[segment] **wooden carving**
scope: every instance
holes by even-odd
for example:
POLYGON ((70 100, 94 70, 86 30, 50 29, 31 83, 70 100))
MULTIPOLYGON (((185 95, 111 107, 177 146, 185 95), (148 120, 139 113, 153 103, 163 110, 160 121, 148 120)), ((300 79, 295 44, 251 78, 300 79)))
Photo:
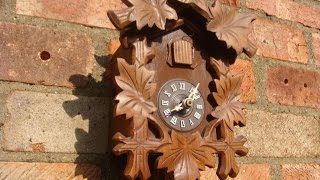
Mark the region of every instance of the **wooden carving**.
POLYGON ((121 124, 120 128, 116 129, 113 138, 115 144, 113 151, 116 155, 127 154, 127 161, 124 175, 130 179, 147 179, 152 177, 153 172, 150 167, 164 170, 175 179, 198 179, 200 175, 199 171, 204 170, 205 166, 216 167, 215 154, 219 157, 217 176, 221 179, 225 179, 229 176, 234 177, 238 174, 239 170, 235 160, 235 155, 245 156, 249 150, 244 147, 246 137, 234 137, 234 126, 245 126, 246 122, 243 111, 244 105, 239 102, 241 91, 242 76, 229 73, 229 64, 232 64, 237 55, 243 52, 252 57, 256 51, 256 45, 248 39, 251 29, 251 24, 255 17, 248 14, 239 14, 233 9, 223 7, 219 1, 215 1, 212 7, 207 7, 205 0, 129 0, 125 3, 130 6, 123 10, 108 12, 109 17, 114 24, 121 32, 120 40, 123 44, 124 53, 121 58, 115 59, 117 63, 115 81, 120 90, 116 96, 115 121, 121 124), (150 154, 157 155, 156 166, 150 164, 150 154), (188 35, 192 42, 183 40, 188 35), (173 62, 168 61, 168 57, 173 57, 173 62), (167 125, 173 122, 175 126, 167 125), (189 66, 196 63, 198 66, 189 66), (173 49, 168 52, 168 47, 173 49), (171 39, 177 39, 173 43, 171 39))
POLYGON ((181 64, 192 65, 193 55, 193 49, 192 44, 187 41, 183 40, 179 40, 179 41, 174 42, 172 47, 173 49, 173 54, 174 62, 178 64, 181 64))

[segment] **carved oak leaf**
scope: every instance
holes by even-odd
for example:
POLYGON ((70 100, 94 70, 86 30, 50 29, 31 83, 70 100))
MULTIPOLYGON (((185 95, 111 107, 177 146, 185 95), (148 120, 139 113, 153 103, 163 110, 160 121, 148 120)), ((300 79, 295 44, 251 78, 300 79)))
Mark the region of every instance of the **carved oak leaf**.
POLYGON ((116 111, 116 115, 126 114, 127 119, 133 117, 136 119, 144 119, 139 117, 141 116, 145 118, 149 117, 152 112, 156 111, 156 107, 152 102, 147 100, 154 94, 156 88, 156 84, 151 82, 152 78, 153 80, 154 73, 153 71, 149 71, 143 66, 139 67, 136 65, 130 65, 123 59, 118 59, 118 65, 120 76, 116 76, 116 81, 119 86, 123 91, 118 94, 115 99, 120 101, 117 105, 116 111))
POLYGON ((151 27, 155 24, 159 29, 163 30, 165 29, 166 19, 172 19, 176 20, 178 19, 176 11, 172 8, 167 5, 166 2, 168 0, 129 0, 129 2, 131 2, 135 8, 135 17, 136 23, 138 30, 140 30, 146 25, 150 26, 151 27))
POLYGON ((202 145, 202 138, 199 132, 197 132, 188 137, 177 133, 174 131, 172 131, 171 138, 172 138, 172 142, 161 146, 158 151, 164 153, 159 159, 158 164, 158 168, 168 168, 167 172, 174 172, 174 176, 176 180, 189 180, 199 178, 200 172, 199 174, 199 169, 204 170, 206 164, 207 165, 214 168, 215 162, 212 154, 216 151, 213 149, 202 145))
POLYGON ((242 109, 244 108, 243 104, 239 102, 240 96, 240 88, 242 81, 242 76, 238 76, 226 75, 228 76, 221 75, 219 80, 216 79, 215 82, 217 90, 217 92, 214 92, 213 95, 218 105, 215 110, 210 114, 216 118, 224 120, 229 128, 233 131, 234 124, 236 124, 245 125, 246 121, 245 120, 244 114, 242 109))
POLYGON ((226 42, 228 48, 232 47, 239 54, 245 50, 246 54, 255 54, 257 49, 248 38, 248 36, 252 30, 252 22, 256 17, 251 14, 242 13, 242 14, 237 13, 235 8, 231 8, 230 10, 225 7, 223 7, 219 1, 216 1, 215 6, 210 8, 213 18, 207 25, 207 30, 215 33, 218 39, 226 42))

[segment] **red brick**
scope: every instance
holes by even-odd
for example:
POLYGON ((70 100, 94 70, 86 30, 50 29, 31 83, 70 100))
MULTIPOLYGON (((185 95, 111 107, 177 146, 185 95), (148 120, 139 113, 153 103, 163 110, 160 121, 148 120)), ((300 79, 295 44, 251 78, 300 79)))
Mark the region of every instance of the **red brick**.
POLYGON ((101 169, 95 165, 85 164, 58 163, 33 163, 11 162, 0 162, 0 179, 26 179, 24 180, 31 179, 43 180, 52 179, 76 179, 78 180, 83 179, 89 179, 96 180, 101 179, 101 169))
POLYGON ((240 0, 221 0, 219 1, 225 4, 227 4, 233 6, 240 7, 240 0))
POLYGON ((283 19, 299 22, 307 26, 313 27, 316 28, 320 28, 320 23, 319 19, 320 15, 320 8, 316 7, 312 7, 301 3, 295 2, 291 0, 267 0, 269 1, 261 0, 247 0, 246 2, 246 6, 250 8, 262 10, 266 12, 267 14, 276 16, 283 19))
POLYGON ((319 180, 320 178, 320 165, 316 164, 284 164, 286 165, 282 165, 282 174, 283 180, 319 180))
POLYGON ((300 63, 306 64, 308 61, 308 53, 307 55, 308 50, 306 44, 303 32, 299 30, 284 25, 261 19, 259 19, 254 22, 254 36, 256 37, 258 45, 258 49, 257 54, 265 57, 269 57, 281 60, 300 63))
POLYGON ((257 101, 256 100, 255 79, 253 71, 252 63, 249 61, 244 60, 240 59, 237 59, 235 63, 230 67, 231 73, 235 74, 239 74, 243 75, 243 81, 241 87, 242 92, 240 101, 242 102, 249 103, 254 103, 257 101))
POLYGON ((307 107, 320 108, 320 73, 306 70, 302 69, 298 69, 281 66, 279 67, 273 67, 269 69, 268 74, 267 87, 268 85, 267 91, 267 95, 269 100, 274 103, 278 103, 288 105, 303 106, 307 107))
POLYGON ((320 65, 320 34, 318 33, 314 33, 313 35, 312 33, 313 43, 313 49, 315 61, 316 64, 320 65))
POLYGON ((121 0, 71 0, 17 0, 16 5, 16 13, 22 15, 35 16, 44 18, 60 20, 64 21, 77 23, 86 25, 106 28, 110 28, 114 29, 114 27, 107 17, 107 11, 113 9, 111 10, 121 9, 126 7, 121 0))
POLYGON ((73 84, 68 80, 73 77, 72 81, 75 86, 82 86, 87 83, 87 79, 82 77, 88 76, 92 71, 93 55, 92 40, 85 35, 78 33, 71 33, 32 26, 24 25, 17 25, 9 23, 0 23, 0 79, 2 80, 23 82, 27 83, 60 86, 73 87, 73 84), (42 57, 41 54, 42 52, 45 52, 42 57), (42 60, 48 58, 48 60, 42 60))
MULTIPOLYGON (((266 164, 241 164, 240 167, 239 173, 236 178, 234 178, 236 180, 271 180, 271 169, 270 165, 266 164)), ((201 172, 201 175, 200 180, 219 180, 219 179, 216 174, 217 168, 206 168, 206 170, 201 172)), ((229 179, 233 179, 233 178, 226 178, 229 179)))

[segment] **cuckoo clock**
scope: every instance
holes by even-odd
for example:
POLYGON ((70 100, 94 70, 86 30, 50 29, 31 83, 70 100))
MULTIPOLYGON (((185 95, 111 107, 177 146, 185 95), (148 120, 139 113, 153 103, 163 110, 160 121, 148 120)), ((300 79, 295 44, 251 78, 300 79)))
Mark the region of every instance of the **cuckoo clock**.
POLYGON ((222 5, 216 0, 210 8, 204 0, 127 0, 126 3, 129 8, 117 11, 109 11, 108 16, 120 32, 121 50, 114 58, 115 70, 115 83, 118 90, 115 99, 115 115, 111 125, 112 139, 114 144, 113 151, 116 155, 126 155, 125 177, 132 179, 142 179, 155 178, 152 172, 161 170, 176 179, 198 179, 205 166, 212 167, 217 166, 217 174, 220 179, 237 176, 239 169, 235 161, 235 155, 245 156, 249 150, 243 146, 247 139, 243 136, 235 137, 234 132, 234 126, 242 126, 246 124, 243 111, 243 106, 239 101, 242 76, 229 73, 229 65, 233 63, 238 55, 244 52, 250 57, 256 53, 256 45, 248 39, 252 28, 253 15, 237 13, 235 9, 222 5), (216 156, 220 161, 215 162, 216 156))

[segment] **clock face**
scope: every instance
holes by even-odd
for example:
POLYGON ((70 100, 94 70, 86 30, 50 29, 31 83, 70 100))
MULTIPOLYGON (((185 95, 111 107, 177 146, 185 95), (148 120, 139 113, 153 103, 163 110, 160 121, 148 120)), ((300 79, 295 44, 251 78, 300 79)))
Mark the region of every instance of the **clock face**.
POLYGON ((205 110, 203 98, 198 90, 200 84, 194 85, 186 80, 180 79, 175 79, 167 82, 163 85, 159 91, 157 102, 158 106, 158 110, 161 118, 165 121, 167 125, 176 130, 181 131, 188 131, 193 129, 197 127, 201 122, 204 117, 204 108, 205 110))

